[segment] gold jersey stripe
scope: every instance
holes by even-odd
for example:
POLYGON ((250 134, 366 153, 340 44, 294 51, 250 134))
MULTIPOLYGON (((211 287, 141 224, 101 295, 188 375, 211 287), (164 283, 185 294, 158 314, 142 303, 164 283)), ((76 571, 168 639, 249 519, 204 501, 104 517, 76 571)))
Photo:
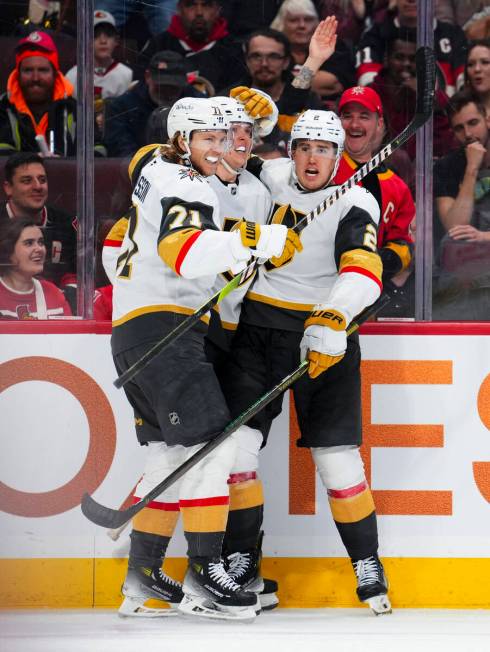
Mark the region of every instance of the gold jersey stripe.
POLYGON ((177 266, 181 252, 188 241, 201 231, 195 228, 190 228, 188 229, 182 229, 168 235, 161 240, 158 245, 158 252, 160 257, 174 272, 179 273, 177 266))
POLYGON ((248 299, 272 305, 279 307, 285 308, 302 312, 308 311, 309 312, 313 310, 315 304, 303 304, 291 302, 283 301, 262 295, 257 294, 253 292, 248 292, 246 296, 248 299))
POLYGON ((158 154, 160 150, 161 146, 160 144, 149 144, 139 149, 134 155, 129 164, 128 168, 128 172, 131 183, 134 185, 137 181, 137 177, 142 168, 150 159, 158 154), (138 166, 137 174, 135 178, 133 178, 133 174, 138 166))
MULTIPOLYGON (((113 327, 119 326, 133 319, 141 316, 145 314, 149 314, 157 312, 174 312, 179 314, 192 315, 195 311, 195 309, 191 308, 168 304, 159 304, 161 305, 146 306, 133 310, 117 320, 112 322, 113 327)), ((204 316, 200 319, 206 323, 209 323, 209 316, 204 316)))
POLYGON ((216 505, 189 507, 180 507, 182 515, 184 531, 197 533, 202 532, 225 532, 229 508, 228 504, 223 505, 216 505))
POLYGON ((227 330, 233 331, 237 330, 238 325, 237 323, 233 323, 221 320, 221 324, 224 329, 227 330))
POLYGON ((378 253, 371 252, 361 249, 353 249, 343 253, 340 260, 339 273, 342 273, 342 269, 346 267, 356 267, 364 269, 369 272, 381 282, 383 268, 381 259, 378 253))
POLYGON ((393 251, 400 259, 402 263, 402 270, 407 269, 410 263, 412 258, 409 246, 405 243, 388 242, 384 247, 393 251))
POLYGON ((122 242, 124 238, 126 232, 128 228, 129 221, 127 217, 122 217, 113 225, 106 237, 105 240, 110 240, 122 242))
POLYGON ((375 510, 375 508, 371 492, 368 487, 365 491, 355 496, 348 498, 337 498, 329 497, 329 501, 333 518, 337 523, 352 523, 357 522, 365 518, 375 510))
POLYGON ((180 514, 179 511, 173 511, 157 510, 149 508, 145 508, 133 518, 133 529, 150 534, 155 534, 161 536, 171 537, 173 533, 180 514))
POLYGON ((229 486, 230 504, 230 511, 238 510, 257 507, 264 503, 264 499, 262 483, 260 480, 250 480, 241 483, 231 484, 229 486))

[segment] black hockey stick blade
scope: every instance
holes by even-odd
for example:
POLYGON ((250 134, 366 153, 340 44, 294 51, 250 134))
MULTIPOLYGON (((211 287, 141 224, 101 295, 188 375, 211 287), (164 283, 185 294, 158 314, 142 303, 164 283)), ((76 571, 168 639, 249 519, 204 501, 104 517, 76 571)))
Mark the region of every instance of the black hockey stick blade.
MULTIPOLYGON (((122 526, 179 479, 190 469, 246 422, 282 393, 307 371, 309 362, 303 361, 296 370, 295 370, 230 423, 218 436, 208 442, 139 501, 125 510, 117 510, 104 506, 93 499, 89 494, 85 493, 81 502, 81 509, 87 519, 100 526, 110 529, 116 529, 122 526)), ((347 330, 349 335, 358 329, 362 323, 371 317, 392 299, 386 294, 382 294, 380 298, 371 306, 362 311, 350 324, 347 330)))
MULTIPOLYGON (((416 112, 411 122, 397 137, 385 146, 371 159, 360 168, 321 203, 295 224, 294 230, 299 233, 314 219, 331 206, 351 188, 389 157, 393 151, 407 142, 415 133, 432 115, 435 89, 435 58, 432 48, 422 47, 416 51, 417 90, 416 101, 416 112)), ((249 264, 247 268, 237 275, 225 286, 179 325, 155 344, 138 360, 114 381, 114 386, 119 389, 133 378, 150 363, 152 359, 192 327, 203 316, 246 279, 251 274, 258 264, 256 260, 249 264)))

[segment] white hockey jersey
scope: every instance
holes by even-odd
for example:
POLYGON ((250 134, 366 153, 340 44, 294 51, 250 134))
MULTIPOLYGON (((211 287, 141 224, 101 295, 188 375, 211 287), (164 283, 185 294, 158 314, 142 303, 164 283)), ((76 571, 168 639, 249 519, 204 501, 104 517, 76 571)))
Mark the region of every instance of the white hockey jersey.
MULTIPOLYGON (((330 207, 311 222, 301 233, 303 251, 295 254, 293 260, 277 269, 267 263, 260 268, 253 286, 249 291, 243 308, 245 321, 258 325, 291 330, 302 330, 305 317, 318 303, 327 303, 340 272, 355 272, 366 276, 381 286, 381 265, 376 246, 377 229, 380 213, 378 204, 370 192, 356 185, 330 207)), ((297 184, 293 175, 294 165, 290 159, 276 159, 267 161, 251 161, 251 169, 260 174, 260 179, 270 190, 274 204, 272 222, 280 222, 292 227, 305 215, 318 206, 338 186, 331 186, 316 192, 304 192, 297 184)))
MULTIPOLYGON (((133 72, 129 67, 117 61, 113 61, 111 65, 105 70, 97 69, 94 70, 94 93, 95 97, 107 98, 120 96, 127 91, 132 81, 133 72)), ((73 97, 77 98, 77 66, 73 66, 64 76, 72 83, 74 88, 73 97)))
MULTIPOLYGON (((224 183, 217 176, 209 177, 208 181, 218 197, 220 218, 224 231, 230 231, 239 221, 243 220, 264 224, 268 222, 272 205, 270 193, 264 185, 248 171, 244 170, 240 174, 236 183, 224 183)), ((235 330, 238 324, 240 313, 241 303, 254 276, 250 275, 239 287, 225 297, 219 305, 219 312, 222 325, 226 330, 235 330)), ((215 291, 219 290, 231 280, 232 275, 226 272, 217 277, 215 291)))
MULTIPOLYGON (((124 330, 133 344, 146 336, 136 333, 133 322, 140 317, 164 313, 191 314, 212 295, 217 273, 232 267, 237 261, 232 244, 237 240, 235 233, 223 234, 217 196, 205 179, 193 169, 169 162, 156 155, 142 169, 132 195, 133 205, 117 262, 117 271, 114 279, 113 314, 113 334, 117 336, 117 348, 123 348, 124 330), (192 258, 192 274, 182 271, 192 258), (198 261, 200 271, 196 271, 198 261)), ((248 259, 250 253, 240 243, 239 247, 245 251, 248 259)))

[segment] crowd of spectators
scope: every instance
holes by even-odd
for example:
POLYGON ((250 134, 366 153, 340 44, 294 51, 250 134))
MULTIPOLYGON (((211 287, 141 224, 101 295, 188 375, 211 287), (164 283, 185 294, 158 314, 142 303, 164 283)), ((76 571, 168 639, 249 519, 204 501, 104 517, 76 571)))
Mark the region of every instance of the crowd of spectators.
MULTIPOLYGON (((149 3, 142 0, 95 0, 94 29, 94 134, 95 174, 100 159, 129 159, 142 145, 166 140, 165 114, 178 97, 226 95, 233 86, 252 86, 268 93, 278 105, 279 121, 270 136, 256 142, 255 151, 263 157, 285 156, 290 129, 299 114, 308 107, 338 110, 339 99, 347 89, 371 87, 381 100, 381 113, 353 121, 350 109, 349 159, 354 168, 365 160, 355 152, 370 133, 369 155, 404 129, 414 109, 417 0, 161 0, 149 3), (311 37, 319 21, 332 14, 339 20, 336 50, 315 74, 308 89, 292 83, 307 57, 311 37), (370 131, 369 120, 377 120, 376 133, 370 131)), ((0 172, 3 176, 3 200, 0 204, 0 228, 3 232, 14 218, 30 219, 41 228, 44 240, 43 277, 62 289, 75 315, 76 305, 77 220, 60 205, 48 205, 48 180, 43 160, 76 156, 77 88, 79 73, 76 63, 76 2, 0 1, 0 41, 9 47, 0 63, 0 172)), ((487 318, 483 308, 467 317, 454 311, 453 295, 474 295, 467 269, 482 269, 490 226, 486 206, 490 183, 487 149, 490 103, 490 0, 435 0, 434 43, 438 79, 433 123, 435 171, 434 241, 436 265, 434 314, 440 318, 487 318), (478 259, 458 275, 458 260, 478 259), (461 247, 461 243, 476 240, 480 247, 461 247)), ((415 138, 387 162, 390 167, 414 193, 415 138)), ((119 216, 108 211, 96 216, 99 227, 107 229, 119 216)), ((406 315, 413 317, 413 300, 406 315)), ((410 277, 412 264, 404 276, 410 277)))

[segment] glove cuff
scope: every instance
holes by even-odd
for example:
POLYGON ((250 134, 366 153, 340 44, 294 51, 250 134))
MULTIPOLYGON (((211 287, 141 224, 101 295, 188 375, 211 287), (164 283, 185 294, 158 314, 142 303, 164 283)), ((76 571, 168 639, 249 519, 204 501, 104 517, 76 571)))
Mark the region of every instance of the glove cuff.
POLYGON ((305 329, 312 325, 318 325, 331 328, 333 330, 338 331, 342 331, 346 330, 347 324, 345 316, 341 312, 331 308, 315 309, 305 321, 305 329))

